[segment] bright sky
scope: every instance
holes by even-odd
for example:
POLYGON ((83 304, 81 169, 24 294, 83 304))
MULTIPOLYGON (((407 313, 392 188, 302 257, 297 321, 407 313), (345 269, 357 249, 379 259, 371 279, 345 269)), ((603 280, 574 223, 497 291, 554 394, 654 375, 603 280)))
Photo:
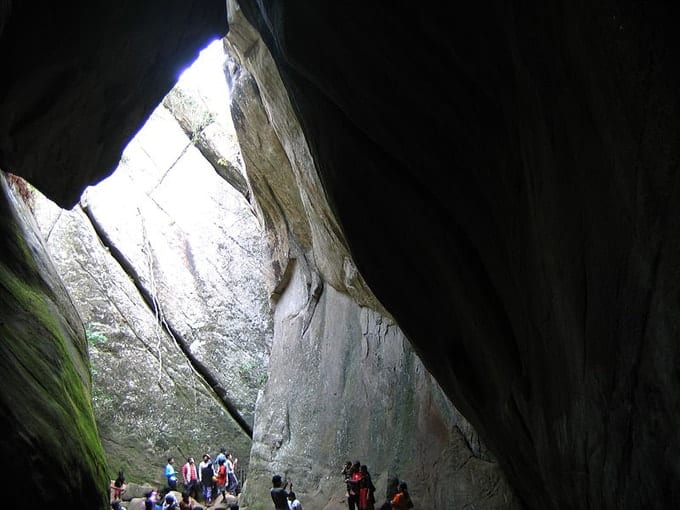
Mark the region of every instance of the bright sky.
POLYGON ((218 39, 209 44, 200 54, 197 60, 181 74, 177 83, 182 89, 197 89, 212 111, 223 112, 229 103, 229 93, 223 68, 226 57, 223 48, 222 40, 218 39))

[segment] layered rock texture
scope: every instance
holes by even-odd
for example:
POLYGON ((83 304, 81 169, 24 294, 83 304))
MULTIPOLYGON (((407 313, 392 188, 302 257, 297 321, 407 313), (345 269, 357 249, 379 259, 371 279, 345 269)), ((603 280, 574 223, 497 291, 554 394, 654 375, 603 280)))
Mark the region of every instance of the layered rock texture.
MULTIPOLYGON (((680 240, 677 201, 680 61, 679 8, 671 3, 604 2, 599 4, 526 2, 519 5, 491 1, 461 5, 449 13, 426 4, 398 3, 385 8, 360 3, 240 1, 241 9, 271 52, 282 82, 257 82, 263 98, 286 91, 333 218, 314 236, 343 238, 361 276, 408 337, 424 365, 494 453, 526 508, 676 508, 680 503, 679 382, 677 248, 680 240)), ((71 207, 83 189, 113 169, 125 141, 170 87, 174 67, 224 26, 224 2, 153 2, 101 5, 5 2, 0 3, 0 60, 5 78, 0 86, 0 168, 26 177, 60 205, 71 207)), ((301 246, 311 272, 341 291, 339 266, 324 267, 301 246)), ((304 277, 281 259, 281 279, 304 277)), ((38 459, 47 455, 31 441, 24 448, 38 459)), ((26 438, 27 423, 13 422, 16 437, 26 438)), ((96 458, 97 446, 86 441, 84 454, 96 458)), ((10 445, 3 443, 3 457, 14 458, 10 445)), ((323 285, 318 302, 333 298, 323 285)), ((3 262, 13 268, 11 255, 2 250, 3 262)), ((18 271, 19 281, 31 281, 27 271, 18 271)), ((313 317, 307 329, 322 334, 313 317)), ((82 506, 92 507, 92 499, 82 495, 82 506)), ((270 110, 272 126, 279 122, 275 109, 270 110)), ((14 311, 1 311, 6 324, 14 311)))
MULTIPOLYGON (((266 287, 266 253, 260 224, 244 197, 216 173, 169 111, 160 105, 124 152, 120 166, 110 178, 86 191, 79 205, 67 212, 45 199, 36 198, 35 212, 51 253, 83 321, 88 336, 94 382, 94 403, 99 428, 113 477, 122 468, 129 479, 163 486, 163 467, 168 456, 174 456, 178 468, 189 455, 199 460, 203 453, 214 454, 223 445, 240 458, 241 468, 247 468, 252 434, 254 406, 259 389, 265 381, 272 334, 271 315, 266 287)), ((198 128, 205 140, 213 140, 206 126, 228 139, 229 127, 221 124, 216 112, 198 128)), ((204 103, 196 91, 178 86, 173 92, 186 106, 204 103)), ((225 80, 219 68, 217 78, 225 80)))

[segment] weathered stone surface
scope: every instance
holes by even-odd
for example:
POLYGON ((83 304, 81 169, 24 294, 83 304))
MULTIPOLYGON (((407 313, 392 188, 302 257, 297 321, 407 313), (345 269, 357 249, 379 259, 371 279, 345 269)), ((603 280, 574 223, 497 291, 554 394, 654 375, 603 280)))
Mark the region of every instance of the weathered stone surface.
POLYGON ((378 489, 378 499, 384 495, 388 478, 396 476, 409 480, 412 492, 422 508, 511 508, 517 504, 498 467, 479 442, 470 425, 456 411, 421 364, 396 324, 388 317, 357 274, 337 225, 332 221, 305 144, 268 52, 245 20, 232 10, 228 40, 238 62, 233 68, 232 111, 253 196, 268 228, 275 263, 280 269, 274 293, 278 296, 274 318, 275 335, 270 365, 270 378, 258 403, 250 470, 243 502, 250 509, 270 508, 268 493, 272 475, 277 472, 294 481, 296 494, 310 507, 331 509, 344 506, 344 483, 339 473, 344 460, 360 460, 369 466, 378 489), (271 87, 269 97, 260 93, 259 81, 271 87), (361 305, 372 304, 376 310, 361 305))
POLYGON ((36 214, 73 299, 88 330, 95 386, 94 399, 98 423, 113 475, 122 467, 130 480, 159 483, 166 457, 173 454, 179 466, 189 454, 198 459, 205 451, 212 454, 224 445, 241 457, 241 466, 247 467, 250 438, 228 411, 237 413, 239 419, 251 428, 257 391, 265 380, 271 333, 271 322, 264 277, 264 249, 260 227, 245 199, 218 176, 188 140, 171 115, 161 106, 127 149, 117 173, 85 193, 89 218, 79 206, 66 212, 42 200, 37 201, 36 214), (97 237, 102 235, 134 271, 135 282, 97 237), (152 303, 146 302, 135 285, 143 287, 152 297, 152 303), (171 326, 175 338, 160 323, 171 326))
POLYGON ((234 2, 230 2, 230 32, 227 40, 233 54, 239 55, 245 68, 234 70, 231 109, 250 183, 269 235, 277 286, 285 279, 286 260, 297 257, 297 248, 289 246, 290 238, 313 259, 324 280, 337 289, 347 292, 360 303, 381 311, 385 315, 389 315, 366 285, 356 268, 347 248, 344 236, 331 210, 314 167, 307 143, 271 56, 257 33, 243 17, 234 2))
POLYGON ((396 324, 370 309, 358 306, 354 300, 321 281, 303 258, 289 262, 294 267, 290 280, 277 304, 274 315, 275 331, 268 382, 258 403, 249 473, 242 504, 250 510, 271 508, 268 492, 273 474, 278 473, 294 483, 294 491, 305 507, 321 509, 346 508, 344 480, 340 473, 345 460, 358 460, 368 465, 377 489, 376 498, 382 504, 389 476, 407 480, 418 508, 474 508, 483 509, 517 508, 517 504, 496 463, 481 445, 468 423, 452 406, 417 357, 396 324))
POLYGON ((8 488, 3 496, 4 504, 11 507, 25 506, 27 499, 36 507, 103 508, 108 500, 104 455, 95 424, 90 395, 90 380, 84 331, 57 271, 44 246, 39 232, 27 207, 9 191, 4 174, 0 174, 0 306, 3 315, 0 321, 0 370, 3 382, 0 388, 0 428, 2 432, 1 450, 5 462, 1 471, 3 482, 8 488), (69 474, 54 483, 56 473, 69 474))
POLYGON ((123 167, 110 178, 87 191, 86 202, 98 225, 106 226, 109 237, 138 271, 143 286, 153 290, 165 319, 183 334, 187 346, 215 373, 221 374, 224 389, 246 421, 252 424, 252 415, 258 384, 248 383, 245 373, 252 370, 256 379, 264 372, 271 335, 269 304, 263 282, 266 276, 265 255, 261 228, 249 205, 241 195, 216 175, 214 169, 189 142, 167 111, 159 108, 123 155, 123 167))

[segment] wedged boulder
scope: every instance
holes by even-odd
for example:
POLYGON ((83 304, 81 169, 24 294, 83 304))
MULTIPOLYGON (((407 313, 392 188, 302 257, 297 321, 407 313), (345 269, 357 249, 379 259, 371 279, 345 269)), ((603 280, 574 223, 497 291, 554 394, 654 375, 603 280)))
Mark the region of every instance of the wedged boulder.
POLYGON ((168 456, 174 456, 178 470, 189 455, 199 461, 204 452, 213 455, 223 445, 241 459, 241 466, 247 469, 256 393, 265 380, 271 333, 271 321, 265 283, 264 248, 260 227, 245 198, 225 182, 195 148, 169 112, 160 106, 126 151, 116 174, 87 191, 82 204, 67 212, 44 199, 36 200, 36 217, 87 330, 94 381, 93 396, 98 425, 110 465, 110 477, 122 468, 128 480, 163 486, 162 472, 168 456))
POLYGON ((176 81, 181 71, 197 57, 199 50, 212 40, 223 36, 227 30, 224 0, 170 1, 152 1, 136 4, 74 2, 58 5, 47 0, 34 4, 3 1, 0 5, 0 69, 13 80, 5 80, 0 91, 0 156, 3 169, 21 175, 63 207, 72 207, 79 199, 85 184, 94 184, 114 171, 124 148, 176 81), (42 124, 51 127, 36 137, 34 130, 42 124))

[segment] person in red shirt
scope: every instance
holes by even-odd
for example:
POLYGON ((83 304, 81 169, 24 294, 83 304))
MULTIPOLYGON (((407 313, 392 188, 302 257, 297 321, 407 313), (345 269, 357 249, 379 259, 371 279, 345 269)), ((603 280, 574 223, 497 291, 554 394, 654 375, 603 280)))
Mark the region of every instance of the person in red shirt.
MULTIPOLYGON (((225 493, 227 481, 227 469, 225 463, 225 459, 220 458, 218 462, 218 468, 216 473, 217 481, 217 495, 221 495, 224 502, 226 499, 225 493)), ((215 504, 217 501, 217 496, 215 498, 215 504)))

